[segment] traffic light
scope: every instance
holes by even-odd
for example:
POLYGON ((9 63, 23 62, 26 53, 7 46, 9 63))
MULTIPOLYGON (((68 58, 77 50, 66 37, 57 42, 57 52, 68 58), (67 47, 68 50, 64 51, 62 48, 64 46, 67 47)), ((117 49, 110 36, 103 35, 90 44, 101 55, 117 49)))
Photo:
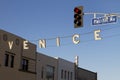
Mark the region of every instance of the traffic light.
POLYGON ((74 10, 74 28, 83 27, 83 6, 77 6, 79 7, 75 7, 74 10))

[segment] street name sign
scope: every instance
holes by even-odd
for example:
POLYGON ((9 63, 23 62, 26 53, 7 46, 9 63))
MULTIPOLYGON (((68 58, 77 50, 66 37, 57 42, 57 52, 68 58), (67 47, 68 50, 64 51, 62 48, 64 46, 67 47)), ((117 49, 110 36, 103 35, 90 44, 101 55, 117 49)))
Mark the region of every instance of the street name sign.
POLYGON ((92 25, 97 25, 102 24, 113 23, 117 22, 117 16, 104 16, 106 17, 101 17, 93 18, 92 21, 92 25))

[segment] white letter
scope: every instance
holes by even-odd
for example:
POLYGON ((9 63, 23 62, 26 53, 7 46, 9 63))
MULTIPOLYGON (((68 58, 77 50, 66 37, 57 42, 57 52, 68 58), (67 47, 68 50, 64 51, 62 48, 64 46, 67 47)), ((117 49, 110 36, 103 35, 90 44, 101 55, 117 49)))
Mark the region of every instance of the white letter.
POLYGON ((56 43, 59 48, 60 45, 60 38, 58 36, 56 39, 56 43))
POLYGON ((102 39, 99 34, 100 30, 95 30, 94 32, 94 36, 95 40, 101 40, 102 39))
POLYGON ((29 49, 28 45, 28 41, 23 41, 23 49, 29 49))
POLYGON ((74 36, 73 34, 72 40, 74 44, 77 44, 81 41, 77 39, 81 36, 79 34, 75 34, 74 36))
POLYGON ((11 50, 13 45, 13 41, 8 41, 9 47, 10 51, 11 50))
POLYGON ((39 40, 39 47, 42 48, 46 48, 46 40, 39 40))

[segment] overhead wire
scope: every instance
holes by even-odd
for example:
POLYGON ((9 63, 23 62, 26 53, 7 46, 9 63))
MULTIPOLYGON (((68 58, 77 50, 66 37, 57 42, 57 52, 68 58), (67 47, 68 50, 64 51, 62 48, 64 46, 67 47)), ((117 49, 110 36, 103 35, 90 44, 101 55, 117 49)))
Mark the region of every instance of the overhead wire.
MULTIPOLYGON (((111 28, 101 29, 102 31, 110 30, 110 29, 120 28, 120 27, 111 27, 111 28)), ((94 32, 93 31, 89 31, 90 32, 82 33, 80 35, 86 35, 94 32)), ((74 35, 68 35, 68 36, 60 36, 60 38, 68 38, 74 35)), ((56 39, 56 37, 53 37, 53 38, 46 38, 46 40, 53 40, 53 39, 56 39)), ((41 39, 31 40, 30 41, 39 41, 39 40, 42 40, 42 38, 41 39)), ((79 33, 78 33, 79 34, 79 33)))
MULTIPOLYGON (((118 36, 120 36, 120 33, 115 34, 106 36, 102 36, 101 35, 102 39, 110 38, 118 36)), ((103 32, 114 29, 120 28, 120 27, 110 27, 112 28, 101 29, 99 29, 103 32)), ((94 38, 92 39, 81 41, 79 42, 81 43, 85 43, 93 41, 95 41, 94 38)), ((92 33, 93 35, 93 31, 91 31, 84 33, 80 34, 81 36, 84 35, 88 35, 92 33)), ((59 46, 65 46, 75 44, 71 42, 72 43, 68 42, 70 43, 66 43, 59 46)), ((68 36, 63 36, 58 38, 69 38, 74 35, 70 35, 68 36)), ((56 47, 56 45, 48 45, 45 47, 56 47)), ((49 39, 45 39, 48 40, 52 40, 57 38, 47 38, 49 39)))

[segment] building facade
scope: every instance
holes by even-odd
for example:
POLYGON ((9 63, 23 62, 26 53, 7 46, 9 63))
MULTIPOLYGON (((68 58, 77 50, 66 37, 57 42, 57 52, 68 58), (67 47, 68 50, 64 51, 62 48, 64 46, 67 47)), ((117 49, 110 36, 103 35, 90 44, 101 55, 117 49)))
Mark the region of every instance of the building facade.
MULTIPOLYGON (((71 62, 61 58, 54 58, 37 52, 36 49, 36 45, 29 42, 23 38, 22 38, 11 33, 7 32, 3 30, 0 30, 0 80, 97 80, 97 73, 92 72, 78 67, 76 69, 75 63, 71 62)), ((77 62, 78 64, 78 61, 77 62)))
POLYGON ((61 58, 56 58, 58 61, 58 79, 56 80, 74 80, 74 76, 75 78, 74 73, 75 75, 74 70, 74 63, 71 62, 63 59, 61 58))
POLYGON ((90 71, 79 67, 77 67, 76 72, 76 80, 97 80, 97 73, 95 72, 90 71))
POLYGON ((37 73, 37 80, 57 80, 57 72, 58 74, 57 70, 58 72, 57 65, 57 60, 55 58, 39 53, 37 53, 37 71, 36 69, 37 73))
POLYGON ((29 45, 29 49, 23 49, 23 42, 26 40, 22 38, 10 33, 3 30, 0 30, 0 80, 36 80, 36 46, 33 44, 29 43, 26 45, 29 45))

